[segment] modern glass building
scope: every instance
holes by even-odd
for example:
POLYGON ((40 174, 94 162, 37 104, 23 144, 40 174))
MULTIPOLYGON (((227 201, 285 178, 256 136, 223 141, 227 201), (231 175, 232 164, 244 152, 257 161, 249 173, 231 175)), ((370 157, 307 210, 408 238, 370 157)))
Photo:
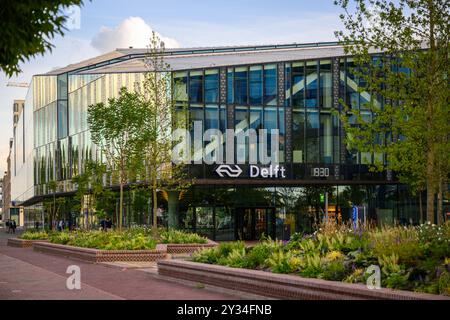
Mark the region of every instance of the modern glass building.
MULTIPOLYGON (((188 165, 189 173, 196 181, 188 191, 175 195, 162 191, 160 195, 165 208, 176 208, 176 226, 204 234, 216 240, 259 239, 263 234, 287 240, 294 232, 308 231, 325 216, 336 221, 348 221, 356 209, 360 220, 373 221, 378 224, 419 223, 418 199, 410 196, 406 187, 398 183, 393 172, 371 172, 368 166, 376 161, 385 161, 383 154, 362 153, 349 149, 345 142, 345 133, 337 114, 342 111, 341 98, 352 108, 361 110, 369 120, 373 114, 365 109, 367 102, 372 101, 383 107, 383 102, 368 92, 358 92, 362 80, 351 73, 353 63, 352 58, 345 55, 343 48, 335 43, 314 43, 270 46, 170 49, 165 52, 165 59, 172 69, 173 90, 177 105, 188 105, 190 122, 201 122, 203 132, 209 129, 244 131, 251 129, 278 129, 280 164, 284 174, 269 174, 265 165, 257 165, 251 168, 247 160, 253 144, 236 145, 235 156, 244 162, 231 168, 241 172, 238 176, 218 171, 218 165, 194 164, 188 165), (259 171, 259 175, 252 174, 252 170, 259 171)), ((30 221, 40 216, 41 202, 51 194, 46 184, 52 180, 58 180, 58 195, 70 197, 75 191, 70 179, 84 170, 87 159, 97 159, 100 153, 91 142, 87 119, 87 106, 116 97, 121 86, 133 90, 143 82, 146 69, 144 63, 146 49, 118 49, 113 52, 42 75, 34 76, 25 104, 23 119, 19 119, 15 135, 12 175, 12 197, 16 203, 21 203, 30 221)), ((125 215, 132 221, 133 209, 129 206, 125 215)), ((160 221, 165 224, 168 216, 163 212, 160 221)), ((206 149, 208 143, 201 142, 206 149)))

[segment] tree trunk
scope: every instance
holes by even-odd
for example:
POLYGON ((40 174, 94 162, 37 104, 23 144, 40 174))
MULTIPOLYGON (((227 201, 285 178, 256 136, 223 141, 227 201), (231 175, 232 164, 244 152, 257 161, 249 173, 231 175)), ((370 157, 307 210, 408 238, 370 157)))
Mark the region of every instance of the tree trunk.
POLYGON ((119 212, 118 219, 119 217, 118 226, 119 230, 122 230, 123 211, 123 183, 121 178, 120 186, 120 190, 119 205, 119 212))
POLYGON ((158 225, 157 224, 157 212, 158 208, 157 195, 157 189, 156 178, 153 178, 152 189, 152 195, 153 213, 153 228, 156 229, 157 229, 158 225))

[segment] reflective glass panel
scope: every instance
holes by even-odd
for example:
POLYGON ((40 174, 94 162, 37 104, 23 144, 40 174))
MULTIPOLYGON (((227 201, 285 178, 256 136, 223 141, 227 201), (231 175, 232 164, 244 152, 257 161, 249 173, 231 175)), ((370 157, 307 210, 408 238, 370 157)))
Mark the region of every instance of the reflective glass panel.
POLYGON ((262 89, 263 91, 262 85, 263 81, 262 80, 262 66, 251 66, 250 69, 249 79, 250 85, 249 89, 250 91, 250 104, 254 104, 258 105, 262 104, 262 89))
POLYGON ((264 68, 264 104, 271 105, 277 105, 277 69, 275 64, 270 64, 272 65, 265 65, 264 68))
POLYGON ((235 71, 234 75, 235 79, 235 103, 238 104, 247 104, 248 102, 248 82, 247 77, 248 73, 246 67, 242 67, 240 68, 236 68, 235 71))
POLYGON ((203 72, 201 71, 191 71, 190 73, 189 86, 189 93, 190 101, 194 103, 199 103, 203 102, 203 72))
POLYGON ((332 79, 331 60, 321 60, 320 63, 320 102, 322 108, 330 109, 332 106, 332 79))
POLYGON ((295 107, 300 107, 300 108, 304 107, 305 80, 304 62, 300 62, 298 63, 293 63, 292 66, 292 106, 295 107))
POLYGON ((305 103, 307 108, 316 108, 318 105, 317 92, 318 86, 317 62, 318 61, 310 61, 306 63, 306 98, 305 103))
POLYGON ((187 72, 175 72, 174 75, 174 100, 184 102, 188 100, 187 83, 187 72))
POLYGON ((219 90, 219 74, 218 69, 214 69, 210 70, 206 70, 205 73, 205 102, 208 103, 214 103, 218 102, 219 90))

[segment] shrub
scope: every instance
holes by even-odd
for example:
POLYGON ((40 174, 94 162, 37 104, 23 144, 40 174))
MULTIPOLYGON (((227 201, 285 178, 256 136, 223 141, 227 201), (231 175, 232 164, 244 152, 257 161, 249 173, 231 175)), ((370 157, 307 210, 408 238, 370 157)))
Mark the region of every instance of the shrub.
POLYGON ((25 232, 18 238, 25 240, 47 240, 49 236, 47 232, 43 231, 32 231, 30 230, 25 232))
POLYGON ((160 234, 160 239, 161 243, 170 244, 168 243, 177 244, 205 244, 207 243, 207 239, 197 234, 193 233, 187 233, 182 231, 171 229, 163 231, 160 234))
POLYGON ((291 273, 295 271, 300 267, 301 261, 299 258, 293 256, 293 254, 289 251, 285 251, 280 250, 273 252, 271 256, 267 259, 266 264, 270 269, 273 273, 291 273))
POLYGON ((249 250, 246 259, 247 264, 246 267, 251 269, 260 268, 264 268, 267 266, 265 262, 269 258, 272 253, 278 249, 282 249, 282 242, 279 242, 271 240, 267 240, 260 243, 249 250))

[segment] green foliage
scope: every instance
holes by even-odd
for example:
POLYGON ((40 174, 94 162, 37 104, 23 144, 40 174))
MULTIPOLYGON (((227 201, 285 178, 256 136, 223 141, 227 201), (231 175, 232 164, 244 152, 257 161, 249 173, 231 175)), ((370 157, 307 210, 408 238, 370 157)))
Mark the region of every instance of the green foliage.
POLYGON ((294 273, 304 277, 316 278, 353 283, 364 283, 369 275, 364 272, 370 265, 379 265, 382 272, 382 286, 396 289, 413 290, 443 294, 447 294, 448 288, 448 272, 450 272, 450 261, 448 224, 440 227, 430 225, 418 227, 387 227, 379 229, 361 230, 355 232, 346 228, 341 228, 337 230, 325 230, 308 237, 298 236, 286 244, 279 241, 265 240, 250 248, 245 248, 242 242, 221 243, 218 247, 198 252, 193 256, 193 261, 243 268, 268 270, 275 273, 294 273))
POLYGON ((194 233, 187 233, 182 231, 171 229, 163 231, 164 232, 160 233, 160 237, 161 243, 165 243, 166 244, 170 243, 175 244, 204 244, 208 243, 206 238, 194 233))
POLYGON ((77 232, 56 232, 50 236, 50 242, 55 243, 80 247, 101 249, 106 250, 150 250, 156 248, 156 241, 147 235, 140 233, 126 231, 122 232, 117 231, 113 232, 89 231, 90 232, 79 231, 77 232))
POLYGON ((143 144, 146 138, 144 128, 147 120, 150 115, 143 96, 137 93, 130 93, 125 87, 120 89, 119 97, 109 99, 108 104, 100 103, 88 106, 88 122, 90 129, 92 140, 101 150, 105 157, 107 163, 107 167, 111 172, 112 176, 117 179, 120 186, 119 225, 120 230, 122 225, 123 191, 123 187, 129 180, 135 176, 138 169, 143 166, 142 157, 142 152, 143 144))
POLYGON ((9 0, 3 0, 1 3, 0 18, 0 68, 10 77, 21 72, 19 64, 25 62, 31 58, 39 54, 43 55, 47 50, 51 50, 53 46, 49 41, 57 35, 63 35, 65 30, 64 24, 66 23, 67 17, 62 14, 61 9, 73 5, 82 6, 83 0, 23 0, 19 1, 9 0))
MULTIPOLYGON (((358 108, 352 108, 347 101, 341 101, 344 111, 340 114, 347 136, 346 142, 349 149, 378 155, 385 154, 388 161, 376 161, 371 169, 380 171, 388 169, 395 171, 401 182, 408 184, 414 192, 427 191, 427 219, 434 222, 434 196, 442 191, 447 184, 450 170, 450 141, 448 137, 450 132, 448 76, 449 64, 449 36, 450 32, 449 15, 450 9, 448 1, 436 0, 352 0, 336 0, 335 4, 342 8, 343 13, 340 17, 344 25, 344 30, 335 33, 344 46, 345 52, 352 56, 354 67, 349 70, 358 80, 355 84, 357 91, 366 97, 366 102, 358 108)), ((438 206, 438 218, 442 219, 442 206, 438 206)))
POLYGON ((21 234, 20 239, 29 240, 47 240, 49 236, 47 232, 43 231, 33 231, 29 230, 21 234))

